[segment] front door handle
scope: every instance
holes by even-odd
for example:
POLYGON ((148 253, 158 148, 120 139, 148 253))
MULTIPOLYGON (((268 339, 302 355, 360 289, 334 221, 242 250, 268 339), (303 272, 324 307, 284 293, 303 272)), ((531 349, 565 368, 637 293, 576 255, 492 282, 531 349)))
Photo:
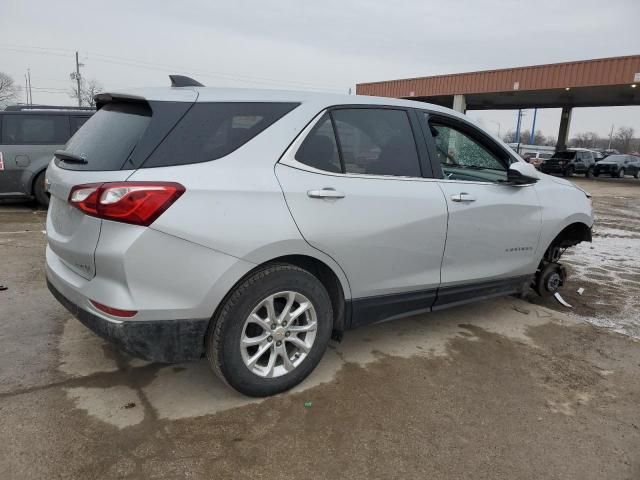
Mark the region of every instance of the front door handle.
POLYGON ((345 197, 345 194, 334 189, 329 187, 318 190, 309 190, 307 193, 308 197, 313 198, 317 198, 324 199, 322 198, 340 199, 345 197))
POLYGON ((472 202, 477 201, 475 197, 465 192, 461 192, 463 193, 456 194, 451 196, 451 200, 455 202, 472 202))

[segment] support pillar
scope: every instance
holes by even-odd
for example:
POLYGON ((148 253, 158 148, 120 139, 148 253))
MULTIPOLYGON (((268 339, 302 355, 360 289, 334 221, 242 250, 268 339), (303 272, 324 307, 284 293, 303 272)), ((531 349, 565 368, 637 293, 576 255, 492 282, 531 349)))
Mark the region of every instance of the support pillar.
POLYGON ((556 150, 563 150, 567 148, 569 130, 570 126, 572 111, 572 107, 563 107, 562 109, 561 118, 557 141, 556 150))
POLYGON ((465 95, 461 94, 455 94, 453 100, 453 110, 457 111, 461 113, 466 113, 466 100, 465 95))

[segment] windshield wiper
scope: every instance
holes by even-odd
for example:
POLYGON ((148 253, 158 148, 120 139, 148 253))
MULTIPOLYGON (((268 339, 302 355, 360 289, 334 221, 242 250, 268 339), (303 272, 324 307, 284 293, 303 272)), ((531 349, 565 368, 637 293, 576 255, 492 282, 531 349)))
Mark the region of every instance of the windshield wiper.
POLYGON ((80 156, 64 150, 57 150, 54 152, 54 156, 64 162, 69 163, 87 164, 88 163, 86 159, 80 156))

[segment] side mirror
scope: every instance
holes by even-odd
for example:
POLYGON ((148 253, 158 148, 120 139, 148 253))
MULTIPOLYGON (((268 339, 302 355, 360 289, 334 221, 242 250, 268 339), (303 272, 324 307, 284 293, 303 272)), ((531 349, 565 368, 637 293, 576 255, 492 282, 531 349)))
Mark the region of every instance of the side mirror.
POLYGON ((533 165, 525 162, 514 162, 509 167, 507 174, 507 183, 511 185, 529 185, 535 183, 540 179, 539 174, 533 165))

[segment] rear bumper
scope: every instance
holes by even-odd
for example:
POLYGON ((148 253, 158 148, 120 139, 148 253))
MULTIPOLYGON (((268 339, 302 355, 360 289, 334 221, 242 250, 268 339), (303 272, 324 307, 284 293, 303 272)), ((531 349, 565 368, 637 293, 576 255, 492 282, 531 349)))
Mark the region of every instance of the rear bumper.
POLYGON ((56 299, 76 317, 79 321, 98 335, 110 341, 126 352, 136 357, 151 361, 170 363, 200 359, 204 352, 204 342, 209 319, 156 320, 126 321, 114 321, 105 319, 85 310, 63 295, 47 277, 47 286, 56 299))

